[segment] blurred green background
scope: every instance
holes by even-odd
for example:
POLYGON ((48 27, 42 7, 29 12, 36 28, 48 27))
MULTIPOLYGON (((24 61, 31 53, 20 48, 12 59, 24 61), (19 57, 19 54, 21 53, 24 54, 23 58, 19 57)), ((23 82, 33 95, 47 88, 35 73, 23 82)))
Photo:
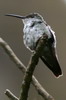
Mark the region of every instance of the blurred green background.
MULTIPOLYGON (((55 99, 56 100, 62 100, 66 99, 66 1, 64 0, 0 0, 0 37, 1 37, 10 45, 13 50, 23 63, 27 66, 28 63, 31 55, 30 51, 26 49, 23 43, 23 37, 22 39, 23 33, 23 24, 21 20, 19 19, 3 16, 8 13, 13 13, 21 15, 26 15, 33 12, 37 12, 41 14, 47 22, 52 28, 56 33, 57 39, 57 49, 60 65, 63 71, 64 76, 59 78, 60 79, 56 79, 50 70, 45 66, 41 60, 40 60, 38 65, 35 70, 34 74, 42 85, 55 99)), ((16 96, 19 96, 20 92, 21 85, 23 78, 23 74, 17 69, 15 64, 10 60, 8 56, 0 46, 0 99, 3 100, 10 100, 5 96, 4 92, 6 88, 10 89, 16 96)), ((34 86, 33 88, 32 84, 29 93, 29 100, 43 100, 41 96, 39 96, 37 92, 36 93, 34 86)))

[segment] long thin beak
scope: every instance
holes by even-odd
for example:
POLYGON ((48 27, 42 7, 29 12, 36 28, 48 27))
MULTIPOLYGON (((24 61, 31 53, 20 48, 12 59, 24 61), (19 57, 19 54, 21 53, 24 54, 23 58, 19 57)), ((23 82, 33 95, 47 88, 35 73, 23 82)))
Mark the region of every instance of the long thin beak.
POLYGON ((27 18, 25 17, 27 16, 23 16, 12 14, 7 14, 4 16, 9 16, 18 18, 23 19, 27 18))

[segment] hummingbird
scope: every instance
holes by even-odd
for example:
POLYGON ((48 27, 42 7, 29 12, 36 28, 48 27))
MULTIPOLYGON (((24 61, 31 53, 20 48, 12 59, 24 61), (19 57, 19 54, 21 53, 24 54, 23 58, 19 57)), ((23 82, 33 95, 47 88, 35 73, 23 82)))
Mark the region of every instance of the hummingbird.
POLYGON ((62 71, 60 67, 57 54, 56 49, 56 38, 55 33, 52 29, 46 22, 43 18, 39 13, 31 13, 25 16, 18 15, 12 14, 6 14, 6 16, 16 17, 17 18, 21 19, 24 25, 23 32, 24 33, 23 38, 24 43, 27 48, 32 52, 34 52, 36 48, 38 42, 40 38, 44 35, 46 35, 48 38, 47 42, 43 49, 43 53, 42 51, 40 58, 44 63, 53 73, 57 78, 62 75, 62 71))

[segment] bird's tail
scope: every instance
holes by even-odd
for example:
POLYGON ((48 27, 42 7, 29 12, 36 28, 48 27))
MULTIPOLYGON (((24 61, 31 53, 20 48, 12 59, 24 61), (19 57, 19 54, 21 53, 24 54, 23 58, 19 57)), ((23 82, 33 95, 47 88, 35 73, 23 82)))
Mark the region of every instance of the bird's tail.
POLYGON ((43 56, 40 57, 41 59, 44 63, 45 64, 46 64, 48 68, 52 71, 57 78, 62 75, 62 71, 56 58, 55 57, 51 64, 47 63, 49 62, 47 61, 46 60, 43 56))

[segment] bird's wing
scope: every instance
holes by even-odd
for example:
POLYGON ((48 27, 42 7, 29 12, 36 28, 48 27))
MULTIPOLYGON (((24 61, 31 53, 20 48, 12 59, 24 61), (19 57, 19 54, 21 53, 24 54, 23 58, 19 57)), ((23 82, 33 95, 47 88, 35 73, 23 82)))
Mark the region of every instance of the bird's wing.
POLYGON ((58 60, 56 56, 55 48, 48 42, 46 46, 45 45, 41 58, 40 56, 41 59, 47 66, 54 74, 56 77, 60 76, 62 73, 60 66, 58 62, 58 60))

